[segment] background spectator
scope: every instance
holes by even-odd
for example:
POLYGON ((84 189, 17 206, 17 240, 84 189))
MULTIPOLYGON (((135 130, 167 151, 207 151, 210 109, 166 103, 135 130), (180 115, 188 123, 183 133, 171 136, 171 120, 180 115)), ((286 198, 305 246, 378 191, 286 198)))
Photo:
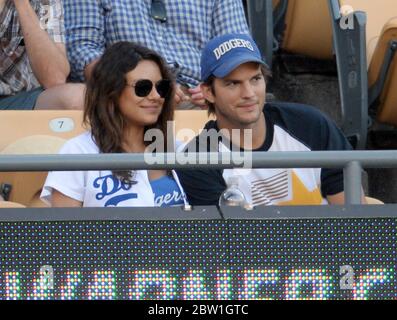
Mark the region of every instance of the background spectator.
POLYGON ((64 25, 63 8, 61 0, 0 0, 0 109, 55 109, 82 108, 83 103, 82 94, 84 87, 79 84, 65 84, 70 68, 67 58, 64 40, 64 25))
POLYGON ((241 0, 121 0, 65 0, 65 20, 67 40, 67 47, 71 63, 73 79, 83 81, 89 77, 93 67, 108 45, 118 41, 134 41, 155 50, 164 57, 177 75, 177 82, 181 85, 177 88, 175 100, 179 108, 191 108, 195 105, 204 106, 205 102, 202 96, 199 85, 200 73, 200 55, 204 45, 213 37, 230 32, 249 33, 241 0))

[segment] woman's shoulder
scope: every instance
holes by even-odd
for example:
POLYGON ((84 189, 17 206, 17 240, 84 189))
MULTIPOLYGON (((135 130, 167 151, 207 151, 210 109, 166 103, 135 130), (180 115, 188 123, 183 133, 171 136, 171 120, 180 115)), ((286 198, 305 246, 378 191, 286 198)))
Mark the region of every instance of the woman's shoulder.
POLYGON ((97 146, 93 139, 90 131, 87 131, 67 141, 61 148, 59 153, 67 153, 86 154, 95 153, 93 154, 99 153, 98 147, 97 146))

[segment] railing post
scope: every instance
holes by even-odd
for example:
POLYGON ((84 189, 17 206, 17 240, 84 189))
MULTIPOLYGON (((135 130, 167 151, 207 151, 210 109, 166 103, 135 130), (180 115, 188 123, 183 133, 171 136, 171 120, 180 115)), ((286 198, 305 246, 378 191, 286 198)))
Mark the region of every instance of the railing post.
POLYGON ((353 161, 348 163, 344 169, 344 182, 345 200, 345 204, 348 205, 361 204, 362 192, 362 177, 361 179, 362 167, 358 161, 353 161))
POLYGON ((251 33, 259 48, 264 58, 270 69, 272 68, 273 46, 273 8, 271 0, 248 0, 247 5, 249 22, 251 33))

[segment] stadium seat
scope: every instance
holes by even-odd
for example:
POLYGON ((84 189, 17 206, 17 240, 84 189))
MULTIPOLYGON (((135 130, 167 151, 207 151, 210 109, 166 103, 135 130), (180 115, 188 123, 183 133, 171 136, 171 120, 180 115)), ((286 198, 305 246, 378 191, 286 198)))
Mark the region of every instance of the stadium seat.
MULTIPOLYGON (((55 154, 67 139, 69 139, 85 131, 82 125, 82 111, 19 111, 0 111, 0 154, 44 154, 55 154)), ((28 207, 45 207, 44 203, 40 201, 39 197, 47 172, 0 172, 0 183, 6 183, 12 186, 9 200, 15 202, 20 203, 28 207)), ((186 142, 200 131, 209 118, 207 112, 203 110, 181 110, 175 112, 175 127, 176 137, 186 142), (191 129, 188 131, 180 131, 183 129, 191 129)))
POLYGON ((176 138, 182 142, 186 142, 190 141, 190 138, 194 138, 184 135, 184 131, 181 131, 187 129, 196 135, 198 135, 208 121, 215 118, 213 115, 209 116, 206 110, 176 110, 175 113, 175 130, 176 138))
POLYGON ((259 47, 270 67, 271 67, 273 51, 277 51, 279 47, 286 51, 297 54, 301 54, 310 57, 320 59, 333 59, 332 44, 332 28, 327 0, 265 0, 263 1, 247 1, 248 19, 252 35, 259 47), (279 45, 277 39, 281 33, 281 44, 279 45))
POLYGON ((286 51, 297 54, 301 54, 310 57, 318 59, 333 59, 332 42, 332 27, 327 0, 288 0, 288 2, 285 19, 285 28, 282 39, 281 48, 286 51))
POLYGON ((355 11, 363 11, 367 14, 366 37, 365 41, 367 53, 368 79, 369 93, 369 106, 377 109, 377 119, 381 122, 397 126, 397 62, 394 56, 397 46, 397 6, 395 0, 380 0, 376 1, 364 0, 340 0, 341 5, 348 5, 355 11))
POLYGON ((265 61, 266 61, 270 68, 272 67, 273 47, 273 31, 274 27, 273 22, 273 9, 277 7, 282 0, 274 0, 254 1, 248 0, 247 4, 248 22, 252 36, 261 52, 265 61))
POLYGON ((347 12, 346 7, 349 4, 343 0, 328 0, 331 14, 333 30, 334 48, 337 63, 339 84, 343 119, 342 128, 352 144, 358 149, 365 149, 369 123, 368 112, 368 92, 367 65, 365 37, 366 14, 361 11, 354 11, 347 20, 345 16, 347 12))
MULTIPOLYGON (((0 118, 0 126, 1 130, 0 141, 0 154, 51 154, 56 153, 66 140, 84 131, 81 125, 82 119, 82 115, 81 111, 21 111, 1 111, 0 118)), ((20 203, 28 207, 41 207, 46 206, 39 199, 41 188, 45 180, 47 172, 0 172, 0 183, 6 183, 12 186, 9 200, 20 203)))
MULTIPOLYGON (((277 31, 281 49, 286 52, 311 58, 322 60, 333 61, 335 56, 334 33, 335 24, 331 19, 332 15, 330 9, 329 0, 282 0, 279 5, 286 1, 287 3, 285 16, 282 24, 279 24, 277 31)), ((360 65, 350 64, 348 56, 343 58, 337 56, 337 61, 341 61, 348 66, 342 69, 347 71, 343 75, 340 71, 340 62, 338 68, 339 83, 341 96, 341 126, 344 133, 354 147, 360 149, 365 148, 368 125, 368 110, 367 95, 361 96, 361 89, 368 86, 366 80, 354 76, 360 73, 358 71, 360 65)), ((348 48, 357 44, 353 43, 352 45, 346 40, 341 47, 348 48)), ((355 47, 351 50, 356 51, 355 47)), ((360 59, 359 55, 356 59, 360 59)))
POLYGON ((334 42, 338 65, 342 102, 349 106, 353 106, 353 110, 349 116, 349 121, 356 124, 360 124, 360 128, 356 125, 362 147, 364 146, 368 125, 368 110, 375 110, 377 114, 377 121, 397 126, 397 113, 395 109, 397 102, 397 66, 394 54, 397 47, 397 7, 394 0, 381 0, 377 1, 363 0, 329 0, 333 20, 334 42), (356 106, 361 102, 360 107, 356 106))
MULTIPOLYGON (((363 50, 357 35, 365 34, 363 15, 357 14, 355 18, 359 27, 357 31, 350 33, 348 29, 343 32, 334 32, 339 26, 340 19, 339 6, 339 0, 265 0, 248 2, 248 9, 252 33, 260 48, 268 49, 265 56, 270 55, 269 48, 275 51, 279 48, 286 52, 314 59, 333 61, 335 56, 337 61, 341 101, 342 129, 353 146, 358 149, 365 149, 368 127, 368 92, 363 93, 364 88, 368 88, 367 77, 362 75, 363 67, 362 63, 365 59, 365 49, 363 50), (268 31, 270 27, 266 21, 273 21, 273 34, 268 31), (269 37, 273 38, 274 45, 270 45, 269 37), (337 8, 335 16, 333 9, 337 8), (273 15, 269 12, 273 9, 273 15)), ((355 0, 359 2, 376 2, 368 0, 355 0)))

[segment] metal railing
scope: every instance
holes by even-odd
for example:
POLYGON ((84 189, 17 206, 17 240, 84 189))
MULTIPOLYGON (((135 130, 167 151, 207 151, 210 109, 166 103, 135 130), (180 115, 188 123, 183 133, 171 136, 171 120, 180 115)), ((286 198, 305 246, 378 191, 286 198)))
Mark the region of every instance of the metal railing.
MULTIPOLYGON (((241 158, 242 153, 202 153, 190 154, 189 162, 183 163, 176 161, 176 155, 183 155, 174 153, 156 154, 156 159, 161 159, 158 163, 148 163, 146 154, 106 154, 92 155, 88 154, 80 155, 0 155, 0 172, 33 171, 69 171, 92 170, 142 170, 149 169, 153 170, 160 169, 213 169, 242 168, 245 164, 235 160, 241 158)), ((311 152, 255 152, 251 153, 252 162, 250 168, 343 168, 344 174, 345 204, 360 204, 362 195, 361 176, 362 168, 397 168, 397 151, 313 151, 311 152)))

